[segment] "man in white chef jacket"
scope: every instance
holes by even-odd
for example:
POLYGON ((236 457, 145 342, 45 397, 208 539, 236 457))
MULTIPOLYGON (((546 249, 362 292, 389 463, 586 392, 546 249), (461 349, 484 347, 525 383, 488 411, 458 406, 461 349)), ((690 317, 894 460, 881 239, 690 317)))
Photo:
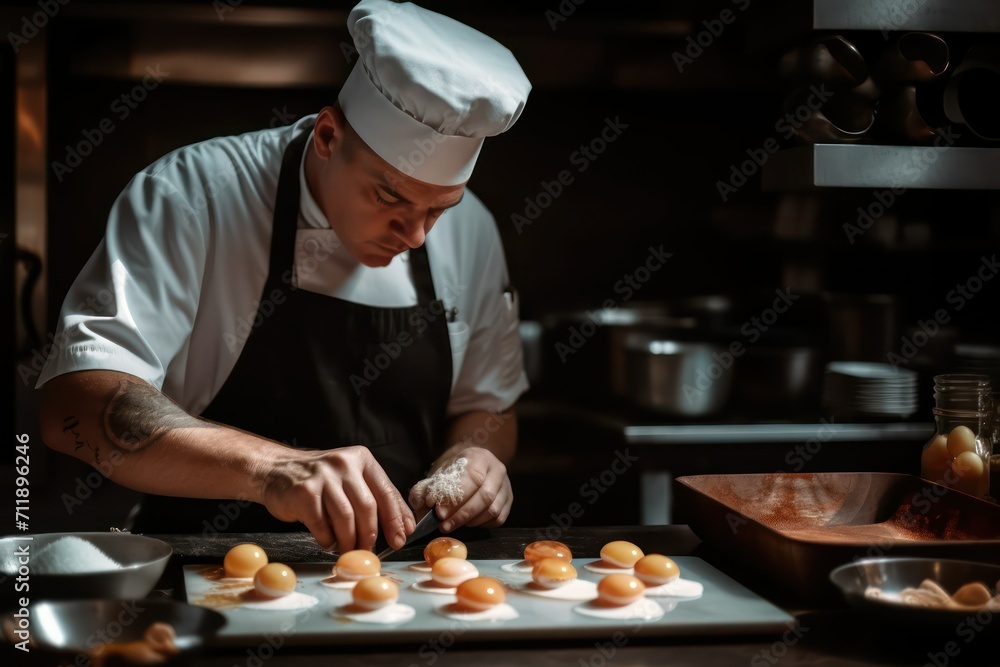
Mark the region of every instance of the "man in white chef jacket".
POLYGON ((284 128, 214 139, 173 151, 134 176, 112 208, 105 237, 66 296, 60 323, 62 346, 48 361, 41 377, 43 437, 49 446, 95 465, 118 483, 146 493, 135 531, 199 532, 222 523, 235 532, 286 529, 301 521, 324 548, 372 548, 380 525, 388 543, 399 548, 414 526, 413 510, 435 503, 445 533, 463 525, 495 526, 505 521, 513 498, 505 467, 516 447, 515 401, 527 387, 518 332, 517 308, 494 219, 466 186, 484 138, 510 129, 522 110, 531 86, 509 50, 470 27, 413 5, 364 0, 351 11, 347 23, 360 56, 334 105, 284 128))

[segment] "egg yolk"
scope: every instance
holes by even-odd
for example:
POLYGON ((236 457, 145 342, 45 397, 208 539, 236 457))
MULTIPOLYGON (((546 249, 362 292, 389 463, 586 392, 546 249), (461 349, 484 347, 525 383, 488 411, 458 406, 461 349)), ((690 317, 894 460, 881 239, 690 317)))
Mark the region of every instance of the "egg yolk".
POLYGON ((281 563, 269 563, 256 572, 254 579, 254 586, 258 593, 266 597, 275 598, 286 596, 293 591, 296 585, 296 575, 290 567, 281 563))
POLYGON ((468 551, 466 545, 462 542, 456 539, 449 537, 438 537, 428 543, 425 548, 423 553, 425 560, 429 565, 433 566, 436 561, 442 558, 447 557, 462 559, 466 559, 468 555, 468 551))
POLYGON ((252 578, 260 568, 268 564, 268 558, 263 548, 255 544, 249 543, 242 543, 231 548, 224 558, 224 569, 226 577, 243 578, 252 578))
POLYGON ((373 610, 385 607, 393 604, 398 600, 399 594, 398 586, 388 578, 379 576, 364 579, 358 582, 352 590, 352 597, 355 604, 361 608, 373 610))
POLYGON ((458 605, 463 608, 470 611, 486 611, 504 602, 506 597, 503 584, 497 579, 490 577, 477 577, 463 582, 457 587, 456 594, 458 605))
POLYGON ((450 587, 457 586, 462 582, 479 576, 479 572, 475 566, 467 561, 462 559, 450 557, 444 557, 436 561, 432 567, 431 577, 437 584, 450 587))
POLYGON ((577 578, 577 572, 574 566, 567 561, 557 558, 543 558, 535 563, 532 570, 532 577, 535 583, 545 588, 553 589, 569 583, 577 578))
POLYGON ((606 576, 599 582, 597 587, 598 599, 605 604, 611 606, 624 606, 632 603, 641 598, 646 586, 637 578, 631 575, 623 574, 612 574, 606 576))
POLYGON ((349 581, 356 581, 376 576, 380 573, 381 565, 377 556, 372 552, 365 550, 352 550, 341 555, 334 568, 334 573, 337 578, 349 581))
POLYGON ((961 425, 954 428, 947 436, 947 447, 949 454, 953 457, 957 457, 964 452, 976 452, 976 435, 971 429, 963 425, 961 425))
POLYGON ((642 550, 634 544, 626 541, 613 541, 606 544, 601 550, 600 554, 603 561, 611 566, 623 568, 632 568, 638 560, 644 556, 642 550))
POLYGON ((935 481, 942 480, 947 470, 948 464, 952 457, 948 450, 946 437, 942 435, 937 435, 932 442, 926 445, 922 452, 921 459, 921 476, 931 481, 935 481))
POLYGON ((960 588, 951 596, 953 601, 958 604, 971 607, 984 607, 993 597, 991 592, 982 582, 974 582, 965 585, 960 588))
POLYGON ((657 586, 665 584, 676 579, 680 576, 680 569, 673 560, 660 554, 651 554, 642 557, 634 565, 635 576, 648 585, 657 586))
POLYGON ((557 558, 568 562, 572 560, 572 553, 568 546, 561 542, 549 540, 532 542, 524 549, 524 560, 533 564, 545 558, 557 558))

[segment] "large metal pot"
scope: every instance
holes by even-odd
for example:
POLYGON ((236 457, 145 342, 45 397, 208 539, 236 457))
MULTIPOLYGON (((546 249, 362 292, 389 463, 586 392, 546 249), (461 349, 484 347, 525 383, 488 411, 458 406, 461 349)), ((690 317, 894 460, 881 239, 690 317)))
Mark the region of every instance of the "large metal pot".
POLYGON ((619 307, 555 313, 544 319, 542 356, 545 387, 564 396, 578 396, 592 398, 609 398, 620 394, 623 386, 624 353, 621 346, 622 336, 629 332, 646 331, 672 332, 691 329, 697 324, 694 318, 671 315, 663 302, 636 302, 619 307))
POLYGON ((608 399, 627 397, 625 374, 625 339, 629 334, 643 333, 669 339, 694 340, 708 332, 717 331, 730 322, 734 304, 730 297, 722 295, 698 295, 662 301, 628 302, 615 307, 554 313, 543 320, 543 358, 545 386, 561 395, 608 399))
POLYGON ((725 348, 711 343, 663 339, 646 333, 633 333, 626 336, 624 341, 625 359, 625 394, 637 405, 676 416, 689 417, 700 417, 718 413, 729 398, 734 370, 726 365, 725 348))

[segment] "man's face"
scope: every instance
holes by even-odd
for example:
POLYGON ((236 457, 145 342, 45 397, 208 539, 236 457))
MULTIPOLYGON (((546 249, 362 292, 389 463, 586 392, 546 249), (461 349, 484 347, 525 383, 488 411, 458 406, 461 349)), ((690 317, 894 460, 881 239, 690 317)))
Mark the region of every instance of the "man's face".
POLYGON ((465 185, 447 186, 431 185, 404 175, 368 148, 341 117, 324 118, 324 113, 339 114, 339 109, 327 108, 320 114, 316 130, 320 148, 310 147, 319 153, 321 168, 317 170, 316 189, 313 194, 338 238, 358 261, 368 266, 385 266, 399 253, 422 245, 426 236, 444 210, 457 204, 464 195, 465 185), (332 135, 326 139, 326 121, 334 124, 332 135), (325 158, 321 153, 323 146, 329 149, 325 158))

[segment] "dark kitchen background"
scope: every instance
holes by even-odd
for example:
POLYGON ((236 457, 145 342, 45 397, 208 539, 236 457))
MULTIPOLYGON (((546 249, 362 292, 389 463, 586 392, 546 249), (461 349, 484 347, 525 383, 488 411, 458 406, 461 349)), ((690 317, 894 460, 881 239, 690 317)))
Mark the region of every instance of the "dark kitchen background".
MULTIPOLYGON (((513 525, 662 523, 673 519, 671 479, 697 473, 847 470, 919 472, 920 448, 933 431, 932 377, 936 372, 1000 369, 1000 281, 986 281, 959 305, 953 290, 968 283, 1000 246, 1000 162, 995 124, 1000 110, 1000 60, 985 60, 969 102, 976 129, 944 118, 941 107, 949 77, 973 47, 1000 45, 1000 10, 968 2, 973 19, 956 12, 896 16, 865 26, 811 23, 810 3, 684 0, 666 3, 553 0, 528 4, 433 2, 423 4, 482 30, 512 49, 534 86, 525 111, 512 131, 487 141, 470 185, 496 216, 513 280, 521 295, 524 345, 534 388, 521 400, 521 449, 510 469, 515 491, 513 525), (947 44, 946 70, 916 86, 918 107, 890 107, 886 89, 848 120, 871 128, 835 156, 808 146, 817 139, 792 134, 786 112, 813 112, 808 96, 787 98, 790 90, 815 84, 799 67, 819 50, 855 47, 867 70, 877 73, 886 51, 910 30, 931 31, 947 44), (919 377, 914 408, 845 412, 823 398, 823 367, 830 360, 888 361, 891 352, 919 377), (652 338, 700 349, 709 404, 693 412, 673 369, 621 339, 647 325, 652 338), (872 165, 889 172, 906 161, 892 150, 921 142, 927 147, 915 181, 866 181, 872 165), (938 135, 906 136, 922 114, 938 135), (646 270, 651 248, 671 255, 658 270, 646 270), (948 320, 927 336, 927 323, 943 308, 948 320), (746 352, 726 361, 732 343, 744 344, 746 352)), ((66 291, 101 238, 112 201, 136 172, 171 149, 203 139, 287 124, 334 101, 354 59, 344 21, 353 2, 160 2, 101 3, 44 1, 0 7, 4 41, 0 54, 2 175, 0 201, 4 335, 14 397, 3 404, 2 434, 30 434, 33 531, 120 527, 137 496, 95 476, 77 460, 50 453, 40 441, 34 380, 66 291)), ((823 116, 811 113, 806 127, 824 133, 823 116)), ((841 100, 856 94, 853 83, 833 94, 841 100)))

